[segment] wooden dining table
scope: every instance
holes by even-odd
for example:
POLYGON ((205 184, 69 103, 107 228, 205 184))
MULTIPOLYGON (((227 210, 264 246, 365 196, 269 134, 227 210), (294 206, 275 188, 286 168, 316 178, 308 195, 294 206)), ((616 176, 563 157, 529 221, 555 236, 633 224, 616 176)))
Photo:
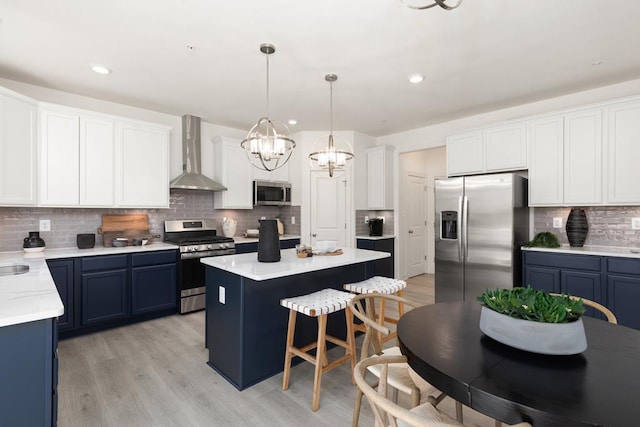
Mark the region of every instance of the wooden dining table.
POLYGON ((528 421, 535 427, 609 426, 614 427, 640 426, 640 331, 589 317, 583 317, 588 346, 587 350, 578 355, 543 355, 520 350, 502 344, 483 334, 479 327, 481 305, 477 302, 447 302, 424 306, 410 311, 400 318, 397 329, 400 348, 412 369, 428 382, 454 399, 490 417, 509 424, 528 421))

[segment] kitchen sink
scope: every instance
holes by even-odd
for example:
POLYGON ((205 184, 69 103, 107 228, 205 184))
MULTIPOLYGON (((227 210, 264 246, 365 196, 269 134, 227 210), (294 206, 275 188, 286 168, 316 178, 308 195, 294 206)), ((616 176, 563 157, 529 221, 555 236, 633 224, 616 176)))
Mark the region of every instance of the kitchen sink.
POLYGON ((7 265, 0 265, 0 276, 16 275, 20 274, 24 274, 29 272, 29 264, 9 264, 7 265))

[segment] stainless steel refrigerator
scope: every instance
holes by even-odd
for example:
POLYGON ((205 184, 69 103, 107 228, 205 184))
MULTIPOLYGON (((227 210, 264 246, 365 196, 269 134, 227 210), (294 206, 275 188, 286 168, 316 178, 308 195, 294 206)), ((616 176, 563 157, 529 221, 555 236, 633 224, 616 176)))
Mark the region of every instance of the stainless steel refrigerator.
POLYGON ((515 173, 496 174, 442 179, 435 180, 436 231, 435 236, 435 302, 473 300, 487 289, 510 288, 521 282, 521 262, 520 247, 529 240, 529 210, 527 206, 527 179, 515 173))

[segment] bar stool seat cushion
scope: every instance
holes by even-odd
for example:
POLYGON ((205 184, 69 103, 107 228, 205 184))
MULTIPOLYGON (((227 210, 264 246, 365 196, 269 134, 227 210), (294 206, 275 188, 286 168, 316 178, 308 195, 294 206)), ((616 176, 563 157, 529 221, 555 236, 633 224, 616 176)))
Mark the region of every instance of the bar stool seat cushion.
POLYGON ((346 284, 342 287, 347 291, 362 294, 376 293, 387 294, 394 294, 403 289, 407 286, 405 281, 397 279, 379 276, 375 276, 360 282, 346 284))
POLYGON ((316 317, 321 315, 328 314, 342 310, 346 308, 349 302, 354 296, 354 294, 334 289, 329 288, 301 296, 284 298, 280 301, 282 306, 311 317, 316 317))

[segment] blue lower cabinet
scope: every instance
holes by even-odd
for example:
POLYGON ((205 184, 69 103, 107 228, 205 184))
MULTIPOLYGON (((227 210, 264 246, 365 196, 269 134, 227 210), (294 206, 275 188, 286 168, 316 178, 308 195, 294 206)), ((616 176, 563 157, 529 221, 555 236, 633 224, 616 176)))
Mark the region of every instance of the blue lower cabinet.
POLYGON ((177 309, 177 272, 176 263, 156 266, 133 267, 131 276, 132 296, 132 315, 142 314, 162 310, 173 309, 177 309))
POLYGON ((394 238, 372 239, 366 239, 356 238, 356 245, 358 249, 364 249, 390 253, 391 257, 374 261, 374 275, 379 276, 394 278, 394 244, 395 240, 394 238))
POLYGON ((56 318, 34 321, 0 328, 0 426, 55 426, 57 422, 57 361, 55 357, 57 349, 57 341, 54 337, 56 325, 56 318))
POLYGON ((81 284, 80 288, 82 303, 82 315, 81 322, 82 326, 87 326, 117 320, 124 319, 130 315, 130 308, 129 289, 126 269, 120 269, 89 273, 83 273, 81 276, 81 284))
POLYGON ((53 260, 47 260, 47 264, 61 299, 64 306, 64 313, 58 319, 58 327, 61 332, 75 327, 74 306, 74 263, 73 259, 55 259, 53 260))
MULTIPOLYGON (((589 299, 599 303, 610 309, 617 318, 619 324, 633 328, 640 329, 640 312, 637 308, 637 301, 640 301, 640 259, 589 255, 575 255, 571 254, 529 251, 523 251, 523 286, 529 285, 534 288, 552 292, 569 294, 589 299)), ((588 308, 586 314, 604 319, 602 315, 588 308)))

